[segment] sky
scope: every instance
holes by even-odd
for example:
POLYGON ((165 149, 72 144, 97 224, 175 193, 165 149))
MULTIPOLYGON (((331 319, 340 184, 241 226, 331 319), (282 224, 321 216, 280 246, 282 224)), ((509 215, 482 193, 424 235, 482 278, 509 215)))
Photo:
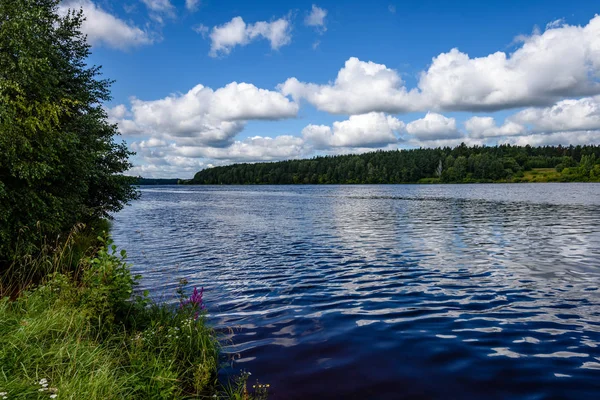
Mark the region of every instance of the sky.
POLYGON ((191 178, 197 170, 230 163, 268 161, 389 149, 466 145, 565 145, 600 144, 600 15, 600 3, 594 1, 482 0, 323 1, 125 0, 62 0, 58 12, 81 8, 87 19, 81 27, 93 49, 89 64, 101 65, 104 77, 116 80, 112 87, 113 99, 104 105, 111 123, 116 123, 129 148, 136 152, 129 174, 152 178, 191 178))

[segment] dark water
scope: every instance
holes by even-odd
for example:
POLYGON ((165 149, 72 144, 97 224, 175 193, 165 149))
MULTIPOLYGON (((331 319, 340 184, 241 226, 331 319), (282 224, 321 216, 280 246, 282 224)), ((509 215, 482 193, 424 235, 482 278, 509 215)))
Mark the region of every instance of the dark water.
POLYGON ((487 399, 600 399, 600 184, 505 185, 200 187, 155 187, 143 189, 142 199, 118 214, 112 231, 116 242, 127 249, 135 270, 144 273, 143 286, 157 296, 171 296, 179 278, 187 277, 191 285, 203 286, 214 325, 236 328, 226 352, 239 355, 235 366, 272 385, 272 399, 381 399, 386 398, 487 399))

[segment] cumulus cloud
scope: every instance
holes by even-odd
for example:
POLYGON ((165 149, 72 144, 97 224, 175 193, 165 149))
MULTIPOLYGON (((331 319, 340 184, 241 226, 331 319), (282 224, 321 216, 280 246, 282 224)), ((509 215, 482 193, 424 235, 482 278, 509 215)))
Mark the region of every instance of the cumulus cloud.
POLYGON ((348 120, 334 122, 332 127, 321 125, 308 125, 302 131, 302 135, 304 139, 318 149, 324 149, 332 147, 379 147, 399 141, 396 133, 404 128, 403 122, 391 116, 386 116, 385 114, 372 112, 367 114, 357 115, 350 116, 348 120))
POLYGON ((311 83, 303 83, 295 78, 291 78, 277 87, 286 96, 291 96, 297 101, 305 99, 319 109, 334 114, 360 114, 374 111, 395 113, 409 111, 414 108, 416 97, 406 91, 401 78, 397 72, 386 67, 385 65, 362 61, 357 58, 353 57, 346 61, 345 66, 339 72, 334 84, 319 85, 311 83))
POLYGON ((534 132, 580 131, 589 130, 600 130, 600 96, 594 97, 588 97, 575 100, 569 99, 560 101, 551 107, 541 108, 527 108, 510 117, 510 120, 520 124, 528 124, 534 132))
POLYGON ((206 146, 180 146, 175 142, 168 143, 162 140, 153 138, 134 142, 130 145, 131 149, 137 152, 136 159, 144 162, 136 165, 129 173, 134 175, 138 174, 147 177, 190 177, 200 169, 208 166, 229 164, 235 162, 246 162, 269 161, 306 157, 308 148, 304 145, 304 141, 298 136, 282 135, 274 138, 257 136, 234 142, 229 146, 221 148, 206 146))
POLYGON ((76 10, 82 9, 86 19, 82 25, 82 32, 87 35, 88 42, 93 45, 105 45, 105 46, 123 50, 138 46, 152 44, 154 40, 149 33, 132 24, 126 22, 105 11, 90 0, 70 0, 60 3, 58 10, 61 15, 65 15, 69 9, 76 10))
POLYGON ((440 114, 428 112, 425 117, 411 122, 406 127, 406 132, 420 140, 428 140, 451 139, 462 137, 456 126, 456 120, 453 118, 448 118, 440 114))
POLYGON ((515 145, 524 146, 528 144, 532 146, 559 145, 582 145, 600 142, 600 130, 595 130, 591 131, 556 132, 547 134, 533 134, 504 138, 499 142, 508 143, 515 145))
POLYGON ((179 138, 181 142, 217 146, 227 146, 233 137, 243 129, 247 120, 274 120, 295 117, 298 111, 298 106, 280 93, 258 88, 251 84, 234 82, 216 90, 199 84, 184 94, 172 94, 162 99, 149 101, 132 98, 130 110, 121 105, 109 110, 108 114, 112 122, 118 123, 120 131, 126 135, 144 134, 163 137, 168 139, 179 138))
POLYGON ((304 22, 306 26, 314 27, 319 33, 323 33, 327 30, 326 23, 325 19, 327 15, 327 10, 321 8, 313 4, 311 11, 305 18, 304 22))
POLYGON ((540 135, 548 135, 550 143, 560 139, 562 144, 570 144, 569 137, 569 132, 574 132, 572 136, 574 141, 579 143, 582 137, 593 137, 591 132, 600 130, 600 96, 562 100, 549 107, 531 107, 527 108, 507 117, 502 125, 498 126, 494 118, 488 116, 484 117, 475 116, 465 122, 465 128, 471 138, 496 138, 521 137, 510 139, 513 143, 524 143, 531 138, 536 143, 545 143, 540 135))
POLYGON ((289 20, 284 17, 271 22, 261 21, 251 24, 246 24, 242 18, 238 16, 223 25, 213 27, 210 34, 211 44, 211 48, 209 54, 212 57, 229 54, 236 45, 244 46, 257 39, 262 38, 269 40, 271 48, 275 50, 291 42, 291 25, 289 20))
POLYGON ((595 16, 586 26, 572 26, 564 24, 550 24, 544 32, 520 37, 519 47, 512 53, 496 52, 487 56, 473 58, 455 48, 434 58, 428 69, 420 74, 417 86, 408 91, 398 72, 383 65, 350 58, 339 72, 335 82, 322 85, 302 82, 292 77, 279 86, 282 93, 298 99, 303 98, 321 110, 341 114, 353 114, 374 111, 395 113, 432 110, 469 111, 499 110, 520 107, 549 105, 564 98, 594 95, 600 93, 600 16, 595 16))
POLYGON ((527 130, 524 125, 511 121, 507 121, 501 126, 497 126, 496 121, 491 117, 481 117, 475 116, 465 122, 465 127, 470 137, 477 138, 483 138, 505 136, 512 136, 525 134, 527 130))
POLYGON ((226 148, 182 146, 175 149, 176 153, 186 157, 198 157, 207 158, 213 160, 220 160, 241 162, 269 161, 296 158, 302 155, 306 155, 306 150, 302 138, 296 136, 286 135, 281 135, 274 138, 257 136, 245 139, 241 141, 236 141, 226 148))

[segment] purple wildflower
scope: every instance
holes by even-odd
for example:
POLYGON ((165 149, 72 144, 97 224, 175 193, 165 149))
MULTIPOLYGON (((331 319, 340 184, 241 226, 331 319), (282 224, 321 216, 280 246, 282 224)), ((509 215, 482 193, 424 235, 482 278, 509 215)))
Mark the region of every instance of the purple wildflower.
POLYGON ((203 286, 199 292, 196 286, 191 296, 187 299, 181 301, 180 306, 181 309, 189 305, 194 310, 196 310, 194 319, 198 319, 200 310, 201 311, 206 308, 203 302, 203 293, 204 289, 203 286))

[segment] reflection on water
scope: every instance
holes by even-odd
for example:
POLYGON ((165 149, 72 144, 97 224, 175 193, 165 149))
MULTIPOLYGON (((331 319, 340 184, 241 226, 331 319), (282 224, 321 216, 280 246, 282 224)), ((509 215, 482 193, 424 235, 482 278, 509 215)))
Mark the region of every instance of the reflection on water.
POLYGON ((597 398, 600 380, 600 184, 507 185, 202 187, 155 187, 143 190, 143 198, 117 215, 113 230, 115 241, 127 249, 135 270, 144 273, 143 285, 156 296, 170 299, 179 278, 186 277, 192 285, 204 286, 212 322, 219 327, 235 327, 227 353, 238 355, 235 365, 272 384, 274 399, 336 398, 547 398, 597 398))

